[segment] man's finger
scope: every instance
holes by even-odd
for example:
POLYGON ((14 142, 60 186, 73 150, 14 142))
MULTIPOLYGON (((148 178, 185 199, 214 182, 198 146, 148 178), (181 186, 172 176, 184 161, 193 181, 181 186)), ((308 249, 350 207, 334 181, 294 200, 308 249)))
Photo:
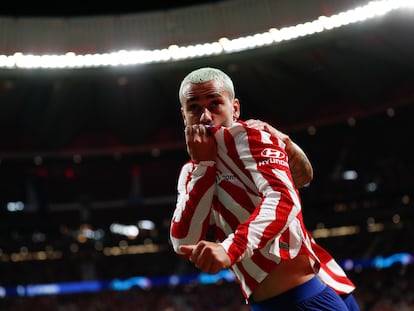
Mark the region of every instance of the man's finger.
POLYGON ((193 249, 194 251, 195 245, 183 245, 179 247, 179 250, 182 252, 187 254, 192 253, 193 249))

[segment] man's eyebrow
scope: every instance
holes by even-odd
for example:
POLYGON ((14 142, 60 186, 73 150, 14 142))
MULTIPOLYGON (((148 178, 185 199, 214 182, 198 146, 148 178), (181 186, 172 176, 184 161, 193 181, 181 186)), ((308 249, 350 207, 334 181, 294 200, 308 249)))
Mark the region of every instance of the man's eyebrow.
MULTIPOLYGON (((207 94, 205 97, 209 99, 214 98, 223 97, 222 94, 218 93, 209 93, 211 94, 207 94)), ((193 96, 195 97, 191 97, 186 100, 187 103, 198 101, 200 98, 200 96, 193 96)))
POLYGON ((186 103, 194 102, 198 100, 200 98, 198 97, 189 97, 191 98, 187 98, 186 103))

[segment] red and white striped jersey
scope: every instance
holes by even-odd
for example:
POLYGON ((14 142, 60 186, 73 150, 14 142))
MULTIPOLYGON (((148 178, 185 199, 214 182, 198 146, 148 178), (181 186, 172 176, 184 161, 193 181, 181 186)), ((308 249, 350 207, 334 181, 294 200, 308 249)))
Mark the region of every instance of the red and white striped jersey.
POLYGON ((282 141, 265 132, 247 127, 241 120, 230 127, 219 127, 212 129, 217 143, 218 153, 216 161, 188 162, 182 167, 177 185, 178 197, 170 228, 170 238, 175 251, 180 254, 179 245, 194 244, 206 238, 210 229, 215 239, 222 244, 232 261, 232 269, 240 285, 243 295, 247 298, 258 285, 281 260, 290 259, 300 254, 307 254, 311 264, 323 281, 341 294, 353 291, 355 287, 329 253, 317 244, 305 227, 301 210, 301 200, 298 191, 295 187, 290 173, 287 155, 282 141))

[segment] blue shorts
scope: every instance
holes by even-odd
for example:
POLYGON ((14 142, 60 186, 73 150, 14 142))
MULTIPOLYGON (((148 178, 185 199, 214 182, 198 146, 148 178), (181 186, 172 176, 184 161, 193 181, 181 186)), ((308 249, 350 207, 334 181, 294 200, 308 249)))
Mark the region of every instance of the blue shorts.
POLYGON ((315 276, 310 280, 300 285, 281 294, 259 302, 250 302, 251 308, 252 311, 318 311, 326 310, 327 311, 348 311, 348 309, 342 298, 332 289, 324 284, 315 276))
POLYGON ((351 292, 350 294, 340 295, 343 300, 347 306, 349 311, 360 311, 360 309, 355 298, 351 292))

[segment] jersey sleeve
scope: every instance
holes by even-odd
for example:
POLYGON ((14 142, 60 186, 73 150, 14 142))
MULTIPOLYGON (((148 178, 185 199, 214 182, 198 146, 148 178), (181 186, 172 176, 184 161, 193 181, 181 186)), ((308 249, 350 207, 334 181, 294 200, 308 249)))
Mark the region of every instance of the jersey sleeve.
POLYGON ((214 161, 202 161, 198 163, 188 162, 181 168, 177 186, 177 200, 171 223, 170 232, 170 239, 175 252, 182 255, 179 249, 181 245, 195 244, 205 238, 208 230, 211 212, 212 201, 215 187, 215 174, 216 170, 214 161))
POLYGON ((240 172, 240 178, 251 181, 251 191, 256 193, 262 198, 248 219, 240 224, 234 233, 226 238, 222 243, 233 263, 237 262, 247 257, 252 256, 254 252, 261 249, 270 243, 274 243, 270 249, 276 257, 283 258, 296 256, 302 237, 300 223, 296 218, 301 210, 301 204, 297 190, 294 185, 289 168, 287 154, 281 141, 276 138, 272 138, 268 133, 240 126, 235 129, 229 129, 230 139, 226 139, 226 149, 230 152, 240 172), (290 234, 291 229, 297 240, 292 244, 281 239, 282 235, 290 234))

